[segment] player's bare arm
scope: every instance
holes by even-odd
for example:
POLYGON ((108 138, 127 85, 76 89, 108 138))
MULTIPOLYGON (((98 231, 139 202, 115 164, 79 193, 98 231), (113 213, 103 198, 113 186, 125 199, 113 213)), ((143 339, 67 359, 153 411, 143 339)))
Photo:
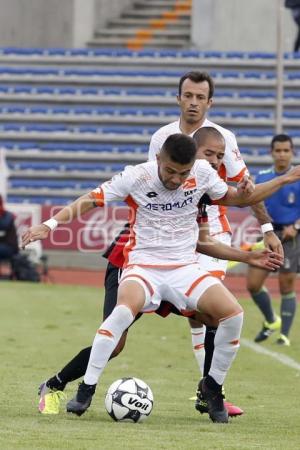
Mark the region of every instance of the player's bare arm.
MULTIPOLYGON (((76 218, 84 214, 89 211, 95 207, 94 198, 89 194, 85 194, 73 202, 69 205, 65 207, 50 219, 54 225, 69 223, 76 218)), ((49 225, 43 223, 39 225, 31 227, 22 235, 22 242, 21 246, 23 249, 31 242, 44 239, 48 237, 50 231, 56 227, 56 226, 51 227, 51 222, 47 221, 49 225)))
POLYGON ((229 206, 250 206, 260 202, 271 195, 276 192, 282 187, 287 184, 290 184, 299 180, 300 178, 300 166, 298 165, 283 175, 264 183, 256 184, 254 192, 249 195, 245 190, 240 189, 236 189, 230 185, 228 188, 227 194, 221 199, 215 202, 220 205, 229 206))
POLYGON ((199 239, 197 243, 197 251, 212 257, 221 259, 242 262, 257 267, 268 270, 277 270, 282 265, 283 261, 282 255, 274 252, 268 249, 257 251, 246 251, 233 247, 227 245, 209 236, 205 230, 201 230, 202 226, 201 225, 199 232, 199 239))
MULTIPOLYGON (((265 247, 279 254, 283 255, 283 248, 280 240, 274 232, 271 230, 263 233, 263 238, 265 247)), ((273 222, 269 215, 263 202, 250 206, 257 220, 260 225, 261 225, 273 222)))

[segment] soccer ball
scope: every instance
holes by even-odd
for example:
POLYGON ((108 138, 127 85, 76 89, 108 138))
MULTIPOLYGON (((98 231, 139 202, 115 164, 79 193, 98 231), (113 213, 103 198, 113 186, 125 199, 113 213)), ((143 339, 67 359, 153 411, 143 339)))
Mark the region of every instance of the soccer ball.
POLYGON ((115 421, 123 421, 140 422, 145 420, 151 413, 153 406, 153 395, 149 386, 143 381, 137 378, 123 378, 112 383, 107 392, 105 400, 105 406, 108 413, 115 421))

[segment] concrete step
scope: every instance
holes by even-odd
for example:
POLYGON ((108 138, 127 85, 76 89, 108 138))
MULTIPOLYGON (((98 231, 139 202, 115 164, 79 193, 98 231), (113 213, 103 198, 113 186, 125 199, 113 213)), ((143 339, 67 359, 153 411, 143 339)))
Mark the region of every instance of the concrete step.
MULTIPOLYGON (((152 39, 146 42, 143 42, 142 47, 145 48, 175 48, 173 49, 189 48, 190 44, 190 41, 185 39, 177 39, 159 38, 155 38, 157 39, 152 39)), ((104 37, 100 39, 92 39, 86 44, 90 47, 103 47, 107 48, 118 47, 127 47, 126 39, 125 41, 124 38, 111 37, 104 37)))
MULTIPOLYGON (((120 19, 115 19, 108 22, 108 26, 109 28, 116 27, 129 27, 140 28, 147 27, 152 24, 151 23, 151 19, 135 18, 118 18, 120 19)), ((181 17, 180 20, 176 21, 176 23, 172 23, 166 24, 166 27, 174 27, 179 28, 186 27, 190 27, 190 17, 181 17)))
MULTIPOLYGON (((95 32, 94 38, 99 39, 109 37, 116 37, 114 38, 121 37, 127 39, 131 37, 136 37, 136 32, 140 29, 136 28, 130 28, 126 29, 118 28, 111 29, 103 29, 95 32)), ((189 40, 190 36, 190 29, 179 29, 173 28, 171 29, 159 29, 149 30, 153 37, 154 38, 158 38, 183 39, 189 40)), ((146 28, 145 35, 146 35, 148 31, 146 28)))
MULTIPOLYGON (((121 16, 121 18, 142 18, 146 19, 161 18, 162 14, 161 10, 157 9, 153 10, 149 9, 138 10, 132 9, 128 9, 128 10, 123 12, 121 16)), ((190 17, 190 13, 188 12, 183 12, 180 16, 179 15, 180 19, 188 20, 190 17)))
POLYGON ((178 4, 178 1, 174 0, 142 0, 133 2, 133 7, 137 9, 154 8, 166 10, 175 8, 176 4, 178 4))

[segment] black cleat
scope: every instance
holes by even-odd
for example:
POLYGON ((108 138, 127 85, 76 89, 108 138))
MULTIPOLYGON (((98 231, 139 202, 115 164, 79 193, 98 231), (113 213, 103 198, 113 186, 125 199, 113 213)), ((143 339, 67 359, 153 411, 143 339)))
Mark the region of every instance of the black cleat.
POLYGON ((277 316, 276 315, 275 321, 271 323, 264 321, 262 330, 258 333, 254 340, 257 344, 264 341, 270 337, 274 332, 280 330, 281 326, 281 318, 277 316))
POLYGON ((92 400, 92 396, 94 395, 96 387, 96 385, 88 385, 83 382, 79 384, 78 390, 76 396, 68 402, 66 407, 67 411, 77 415, 80 416, 88 409, 90 405, 92 400))
POLYGON ((216 423, 228 423, 228 413, 224 405, 224 397, 222 392, 217 392, 212 390, 207 387, 205 381, 205 377, 200 381, 198 389, 199 393, 197 396, 200 401, 201 397, 207 404, 208 413, 211 420, 216 423))
POLYGON ((200 390, 197 390, 196 395, 197 397, 195 403, 195 409, 202 414, 207 413, 208 413, 208 405, 206 400, 204 400, 203 396, 200 390))

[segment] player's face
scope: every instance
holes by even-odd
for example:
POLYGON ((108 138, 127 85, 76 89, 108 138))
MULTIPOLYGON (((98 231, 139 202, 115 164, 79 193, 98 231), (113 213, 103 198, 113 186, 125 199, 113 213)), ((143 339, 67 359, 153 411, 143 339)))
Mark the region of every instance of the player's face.
POLYGON ((185 122, 190 125, 194 124, 200 126, 204 120, 207 112, 210 107, 212 103, 212 99, 209 99, 209 85, 207 81, 197 83, 190 80, 191 79, 185 79, 182 85, 181 95, 176 97, 181 110, 181 120, 185 122))
POLYGON ((157 155, 158 169, 158 174, 161 181, 165 188, 169 190, 175 190, 179 188, 185 181, 189 177, 190 171, 194 164, 194 161, 188 164, 183 165, 172 161, 164 155, 157 155))
POLYGON ((281 172, 287 170, 291 164, 293 156, 294 156, 293 148, 290 142, 288 141, 284 141, 286 142, 274 142, 273 148, 271 153, 274 162, 275 170, 281 172))
POLYGON ((198 147, 197 152, 196 159, 204 159, 208 161, 213 168, 218 171, 223 161, 225 150, 223 142, 212 137, 208 136, 204 144, 198 147))

